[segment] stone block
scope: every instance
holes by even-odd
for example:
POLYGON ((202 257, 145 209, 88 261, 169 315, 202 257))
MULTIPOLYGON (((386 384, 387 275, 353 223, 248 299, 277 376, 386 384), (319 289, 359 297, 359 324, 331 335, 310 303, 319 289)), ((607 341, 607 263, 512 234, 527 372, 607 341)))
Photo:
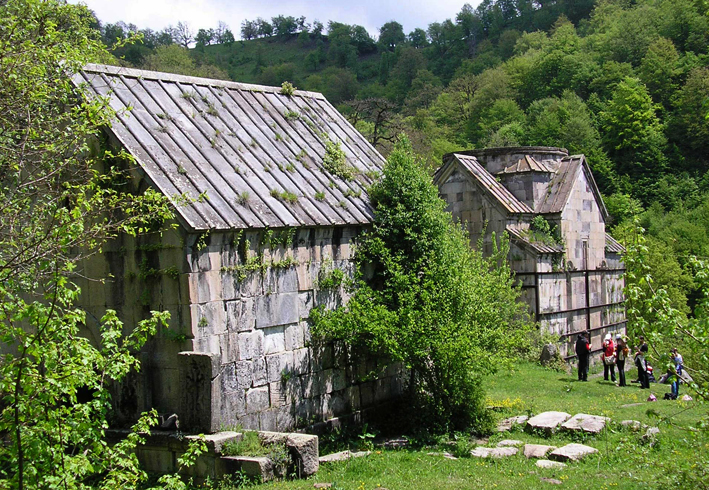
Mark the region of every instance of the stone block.
POLYGON ((237 381, 236 373, 234 364, 230 363, 222 367, 222 371, 220 375, 221 385, 221 391, 226 392, 236 391, 239 387, 237 381))
POLYGON ((214 301, 204 304, 191 304, 192 329, 196 337, 205 337, 208 335, 226 333, 226 313, 223 301, 214 301))
POLYGON ((264 348, 264 353, 268 355, 285 351, 286 349, 285 326, 276 326, 276 327, 263 328, 264 348))
POLYGON ((498 425, 498 431, 501 432, 510 430, 514 425, 518 425, 526 423, 529 417, 525 415, 521 416, 512 417, 502 420, 498 425))
POLYGON ((306 348, 302 348, 293 351, 293 356, 292 373, 296 375, 303 375, 308 373, 310 369, 310 363, 309 350, 306 348))
POLYGON ((319 343, 310 347, 310 357, 313 371, 321 371, 331 369, 334 365, 334 353, 332 344, 325 344, 319 343))
POLYGON ((236 383, 238 388, 243 390, 247 389, 252 386, 253 376, 253 371, 254 361, 239 361, 235 363, 235 367, 236 383))
POLYGON ((252 383, 254 387, 264 386, 268 383, 267 366, 265 357, 258 357, 253 360, 252 369, 252 383))
POLYGON ((296 471, 299 476, 306 477, 311 475, 317 472, 319 468, 319 456, 318 437, 306 434, 273 432, 262 431, 258 434, 263 445, 278 444, 285 444, 289 450, 296 467, 296 471))
POLYGON ((350 411, 357 411, 361 408, 360 397, 360 387, 357 385, 347 387, 344 391, 344 399, 350 408, 350 411))
POLYGON ((343 368, 339 369, 333 369, 332 388, 333 391, 339 391, 344 390, 347 385, 346 374, 346 370, 343 368))
POLYGON ((334 375, 334 369, 328 369, 321 372, 319 378, 319 393, 324 394, 330 393, 333 391, 334 375))
POLYGON ((587 456, 598 452, 598 450, 592 447, 580 444, 572 443, 555 450, 549 455, 549 459, 557 461, 577 461, 586 457, 587 456))
POLYGON ((560 425, 571 417, 570 414, 564 412, 548 411, 549 412, 544 412, 531 418, 527 422, 527 428, 541 430, 549 434, 553 433, 560 425))
POLYGON ((285 350, 293 350, 303 348, 305 344, 305 331, 304 326, 299 323, 294 323, 285 327, 285 350))
POLYGON ((143 447, 138 447, 137 452, 141 464, 141 468, 147 471, 158 473, 170 473, 176 471, 177 469, 174 464, 175 460, 173 452, 167 449, 150 449, 143 447))
POLYGON ((483 447, 477 447, 471 451, 471 456, 475 457, 484 458, 503 458, 513 456, 518 453, 518 448, 514 447, 491 448, 483 447))
POLYGON ((600 433, 605 427, 611 418, 580 413, 575 415, 560 426, 564 429, 571 431, 582 431, 587 433, 596 434, 600 433))
POLYGON ((221 350, 221 362, 225 364, 239 359, 239 349, 238 334, 235 332, 226 332, 226 333, 219 335, 221 350))
POLYGON ((273 408, 259 413, 259 424, 261 430, 271 431, 275 431, 277 428, 277 409, 273 408))
POLYGON ((243 332, 253 330, 255 327, 255 303, 253 298, 245 298, 242 300, 238 301, 226 301, 226 313, 227 329, 230 331, 243 332))
POLYGON ((225 427, 236 427, 240 422, 239 418, 246 413, 246 405, 245 390, 236 390, 238 391, 226 392, 221 392, 221 421, 220 426, 225 427))
POLYGON ((266 457, 228 456, 223 456, 221 459, 224 469, 225 474, 234 474, 241 471, 249 477, 265 482, 275 479, 273 465, 270 459, 266 457))
POLYGON ((563 469, 567 466, 565 463, 554 461, 540 459, 535 463, 537 467, 547 469, 563 469))
POLYGON ((263 411, 269 408, 270 400, 268 386, 263 386, 265 387, 252 388, 246 391, 246 412, 251 414, 263 411))
POLYGON ((304 292, 300 292, 298 295, 298 310, 299 318, 307 318, 309 315, 311 309, 316 305, 314 303, 315 299, 313 290, 309 290, 304 292))
POLYGON ((550 452, 558 448, 554 446, 541 445, 537 444, 524 444, 524 454, 526 458, 545 458, 549 452, 550 452))
POLYGON ((301 377, 302 385, 302 394, 303 398, 312 398, 317 396, 321 394, 320 387, 319 374, 314 373, 312 374, 308 374, 301 377))
POLYGON ((263 333, 260 331, 255 331, 251 332, 238 333, 239 353, 239 360, 249 360, 260 357, 264 355, 263 342, 263 333))
POLYGON ((285 405, 285 406, 278 408, 276 422, 277 420, 277 430, 283 432, 289 432, 295 430, 296 426, 295 409, 295 405, 285 405))
POLYGON ((256 328, 262 328, 280 325, 295 323, 299 321, 298 308, 299 304, 298 293, 280 293, 257 297, 255 301, 256 315, 256 328))
POLYGON ((266 356, 267 376, 268 381, 271 382, 280 381, 285 373, 289 373, 292 369, 293 363, 293 352, 283 352, 283 353, 266 356))

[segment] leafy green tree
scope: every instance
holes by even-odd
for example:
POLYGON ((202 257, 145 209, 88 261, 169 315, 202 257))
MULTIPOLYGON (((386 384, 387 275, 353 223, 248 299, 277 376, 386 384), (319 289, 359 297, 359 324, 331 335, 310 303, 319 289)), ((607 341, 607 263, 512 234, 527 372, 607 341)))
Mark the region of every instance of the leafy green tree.
POLYGON ((278 36, 285 37, 296 32, 298 28, 298 22, 296 18, 292 16, 287 16, 279 15, 271 19, 271 24, 273 27, 274 34, 278 36))
POLYGON ((630 176, 650 178, 664 170, 666 159, 664 152, 666 145, 666 139, 663 132, 663 126, 656 113, 657 108, 650 97, 645 86, 636 78, 627 78, 618 84, 605 110, 600 115, 603 131, 603 142, 609 154, 617 163, 619 172, 630 176))
POLYGON ((250 40, 258 37, 259 33, 259 27, 257 21, 244 20, 241 24, 241 38, 244 40, 250 40))
POLYGON ((407 40, 411 46, 418 49, 427 47, 429 44, 427 35, 425 30, 420 28, 416 28, 407 36, 407 40))
POLYGON ((672 41, 666 38, 658 38, 655 42, 650 45, 646 54, 641 63, 638 72, 639 77, 646 86, 654 101, 662 103, 665 107, 669 107, 670 103, 670 98, 677 89, 677 79, 680 73, 678 69, 679 55, 672 41))
POLYGON ((403 26, 397 22, 393 21, 390 21, 381 26, 379 30, 380 32, 378 42, 380 50, 386 50, 393 51, 407 40, 403 30, 403 26))
POLYGON ((670 122, 672 133, 677 144, 689 150, 690 156, 693 160, 704 161, 699 166, 702 170, 706 169, 705 162, 707 162, 709 153, 709 120, 705 117, 707 113, 707 100, 709 100, 709 69, 705 68, 692 70, 683 86, 676 95, 676 110, 670 122))
POLYGON ((359 271, 373 270, 373 278, 366 282, 361 275, 347 307, 332 312, 314 311, 314 336, 344 340, 354 346, 404 364, 410 371, 409 393, 423 423, 448 429, 472 429, 484 432, 490 429, 490 413, 485 408, 481 377, 493 371, 509 352, 507 343, 523 331, 523 305, 516 302, 520 291, 515 289, 506 260, 507 248, 503 245, 492 258, 486 259, 470 245, 469 240, 458 224, 454 223, 422 163, 414 156, 407 140, 402 138, 388 158, 382 179, 372 186, 370 193, 375 212, 373 229, 360 243, 356 259, 359 271))
POLYGON ((214 41, 215 35, 214 31, 211 29, 199 29, 195 37, 196 47, 202 49, 206 46, 211 44, 214 41))
MULTIPOLYGON (((113 311, 107 311, 93 341, 85 337, 86 313, 75 305, 80 291, 74 283, 79 262, 100 250, 105 241, 121 233, 137 234, 151 231, 173 216, 164 197, 149 189, 141 194, 131 192, 129 184, 130 157, 109 151, 103 131, 114 116, 106 99, 85 100, 70 79, 87 63, 111 60, 93 26, 93 18, 88 8, 51 0, 18 0, 0 3, 0 129, 0 197, 2 204, 0 224, 0 432, 4 435, 0 451, 0 486, 19 489, 134 488, 145 481, 146 475, 139 467, 133 450, 142 437, 136 432, 114 447, 103 440, 110 410, 110 384, 119 381, 140 364, 133 355, 157 327, 166 324, 168 314, 155 312, 137 325, 123 326, 113 311)), ((136 426, 136 431, 146 431, 156 418, 154 412, 136 426)))

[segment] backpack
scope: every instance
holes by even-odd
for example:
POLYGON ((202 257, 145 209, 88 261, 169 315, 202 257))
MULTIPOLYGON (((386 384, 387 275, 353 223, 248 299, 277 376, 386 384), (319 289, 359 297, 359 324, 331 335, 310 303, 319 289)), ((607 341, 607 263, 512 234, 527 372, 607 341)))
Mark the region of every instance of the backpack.
POLYGON ((664 400, 675 400, 677 399, 677 395, 669 392, 664 394, 664 400))

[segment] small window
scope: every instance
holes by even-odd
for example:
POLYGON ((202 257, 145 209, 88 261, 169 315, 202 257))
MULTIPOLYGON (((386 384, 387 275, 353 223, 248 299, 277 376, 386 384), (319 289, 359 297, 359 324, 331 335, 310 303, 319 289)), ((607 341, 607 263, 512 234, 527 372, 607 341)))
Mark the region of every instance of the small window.
POLYGON ((456 194, 456 201, 461 202, 463 201, 463 193, 461 192, 456 194))

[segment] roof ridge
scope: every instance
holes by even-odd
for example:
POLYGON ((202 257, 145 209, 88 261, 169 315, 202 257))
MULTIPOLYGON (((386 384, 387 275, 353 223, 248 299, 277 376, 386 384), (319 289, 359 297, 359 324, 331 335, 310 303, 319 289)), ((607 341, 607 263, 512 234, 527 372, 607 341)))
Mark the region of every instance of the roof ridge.
MULTIPOLYGON (((163 72, 116 66, 112 65, 89 63, 82 68, 82 71, 90 73, 102 73, 114 75, 120 75, 131 78, 141 78, 149 80, 156 80, 191 84, 203 86, 217 86, 225 88, 255 92, 262 92, 279 94, 282 87, 276 87, 223 80, 192 76, 163 72)), ((292 95, 304 97, 326 100, 322 93, 300 90, 296 90, 292 95)))

